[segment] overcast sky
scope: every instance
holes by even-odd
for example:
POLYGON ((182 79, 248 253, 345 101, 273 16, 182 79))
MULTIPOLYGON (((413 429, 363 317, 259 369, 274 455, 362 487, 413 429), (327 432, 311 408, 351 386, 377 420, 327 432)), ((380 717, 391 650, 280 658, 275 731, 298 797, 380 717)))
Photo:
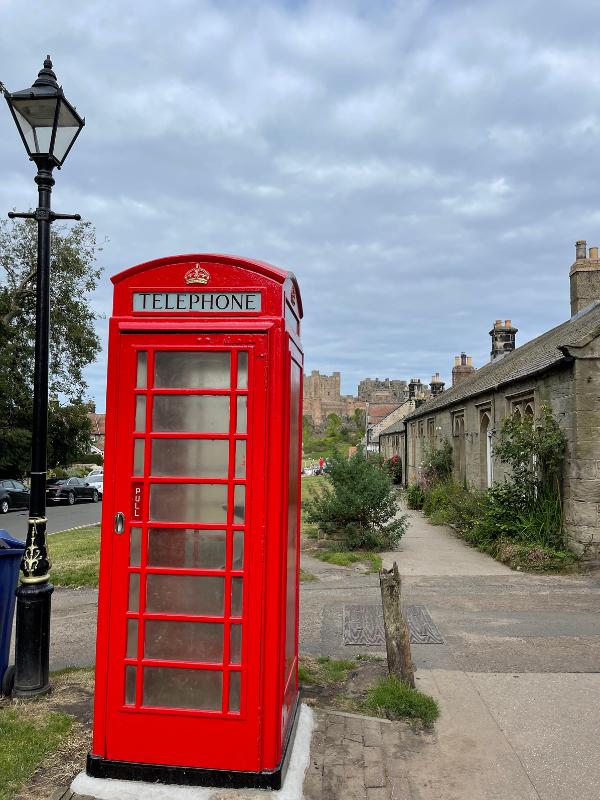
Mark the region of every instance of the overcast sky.
MULTIPOLYGON (((342 371, 342 391, 353 394, 361 377, 422 378, 438 370, 448 380, 454 355, 464 349, 478 366, 489 359, 489 330, 495 318, 512 318, 520 344, 569 317, 568 276, 576 238, 600 244, 600 4, 595 0, 488 0, 470 3, 453 0, 303 2, 174 0, 55 2, 0 0, 0 78, 11 91, 31 85, 48 51, 67 96, 86 117, 86 126, 57 179, 53 200, 56 211, 82 213, 108 241, 100 258, 105 271, 94 302, 99 313, 110 314, 110 274, 147 259, 180 253, 216 251, 254 257, 293 270, 299 279, 305 308, 304 341, 307 370, 342 371)), ((0 213, 35 205, 34 174, 8 112, 0 107, 0 213)), ((87 372, 90 395, 104 411, 106 353, 87 372)), ((98 325, 105 342, 106 321, 98 325)))

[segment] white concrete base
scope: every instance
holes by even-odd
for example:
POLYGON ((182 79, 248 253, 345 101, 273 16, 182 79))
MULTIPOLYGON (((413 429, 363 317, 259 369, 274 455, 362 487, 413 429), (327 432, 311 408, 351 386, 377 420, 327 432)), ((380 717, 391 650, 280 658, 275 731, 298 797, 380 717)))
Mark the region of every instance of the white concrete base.
POLYGON ((275 800, 302 800, 303 783, 310 756, 310 746, 314 722, 314 714, 308 706, 302 704, 289 764, 283 787, 276 791, 249 789, 229 789, 205 787, 192 787, 142 782, 95 778, 89 776, 84 772, 79 773, 72 782, 71 789, 74 793, 88 796, 102 800, 249 800, 253 798, 267 798, 275 800))

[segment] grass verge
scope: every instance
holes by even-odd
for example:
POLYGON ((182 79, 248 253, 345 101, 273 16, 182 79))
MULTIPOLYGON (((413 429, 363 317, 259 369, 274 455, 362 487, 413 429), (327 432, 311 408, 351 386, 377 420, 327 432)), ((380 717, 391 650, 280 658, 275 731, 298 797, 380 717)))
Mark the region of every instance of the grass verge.
POLYGON ((98 577, 100 541, 100 525, 76 530, 66 531, 51 535, 48 540, 52 563, 51 580, 54 585, 61 586, 81 587, 85 586, 98 587, 98 577))
POLYGON ((395 719, 417 719, 428 725, 432 725, 439 716, 439 706, 435 699, 409 686, 393 676, 388 676, 369 689, 364 704, 365 712, 377 716, 395 719))
POLYGON ((12 708, 4 708, 0 714, 0 783, 0 800, 10 800, 20 788, 33 774, 41 761, 48 755, 57 750, 70 731, 73 719, 63 713, 55 712, 44 712, 37 709, 34 704, 12 708))
POLYGON ((315 581, 317 580, 316 576, 308 572, 303 569, 300 569, 300 576, 299 578, 300 582, 310 582, 315 581))
POLYGON ((312 556, 325 562, 345 567, 349 567, 356 563, 364 563, 369 567, 368 572, 373 573, 379 572, 382 567, 382 558, 377 552, 356 550, 357 551, 338 551, 326 549, 321 549, 310 552, 312 556))
POLYGON ((349 671, 354 670, 357 666, 356 662, 348 659, 335 660, 325 656, 314 658, 304 656, 300 658, 300 662, 298 670, 298 679, 300 683, 323 686, 344 681, 347 677, 349 671))

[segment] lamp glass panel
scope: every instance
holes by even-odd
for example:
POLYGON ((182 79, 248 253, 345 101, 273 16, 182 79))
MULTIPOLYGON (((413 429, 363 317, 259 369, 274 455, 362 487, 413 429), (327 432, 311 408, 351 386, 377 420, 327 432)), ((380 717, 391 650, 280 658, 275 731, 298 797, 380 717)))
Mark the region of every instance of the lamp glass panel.
POLYGON ((61 101, 60 106, 55 141, 53 150, 53 154, 60 163, 63 160, 67 151, 80 129, 79 122, 70 109, 61 101))
POLYGON ((57 99, 53 98, 32 99, 26 98, 10 101, 16 113, 17 122, 32 154, 50 154, 50 149, 57 99))

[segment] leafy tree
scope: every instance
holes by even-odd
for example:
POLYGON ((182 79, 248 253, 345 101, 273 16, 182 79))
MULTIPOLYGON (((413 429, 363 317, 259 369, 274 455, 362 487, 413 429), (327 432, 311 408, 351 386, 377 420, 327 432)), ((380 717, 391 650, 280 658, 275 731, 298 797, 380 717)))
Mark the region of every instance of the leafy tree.
POLYGON ((51 400, 49 406, 48 468, 53 468, 59 465, 67 465, 84 458, 89 451, 91 444, 91 422, 87 415, 90 409, 89 405, 84 403, 61 405, 55 400, 51 400))
POLYGON ((335 458, 330 462, 329 482, 324 483, 312 498, 306 500, 304 505, 306 522, 316 525, 326 536, 341 538, 348 549, 393 549, 407 528, 407 516, 397 514, 398 508, 397 496, 388 473, 380 460, 371 459, 367 460, 362 452, 358 452, 348 459, 335 458))
MULTIPOLYGON (((61 446, 54 435, 52 424, 64 425, 69 417, 69 435, 73 435, 77 419, 83 426, 76 435, 75 451, 81 445, 79 437, 87 434, 81 410, 74 410, 81 403, 86 387, 82 370, 94 360, 101 346, 93 326, 97 315, 90 306, 89 295, 97 285, 101 271, 95 262, 98 249, 94 227, 90 223, 82 222, 69 228, 53 225, 51 236, 51 296, 49 393, 53 400, 49 431, 49 450, 58 452, 61 446), (71 407, 71 411, 57 412, 59 397, 71 407)), ((0 373, 0 474, 24 475, 29 468, 30 456, 35 332, 35 304, 37 245, 37 226, 35 221, 0 221, 0 373)))

